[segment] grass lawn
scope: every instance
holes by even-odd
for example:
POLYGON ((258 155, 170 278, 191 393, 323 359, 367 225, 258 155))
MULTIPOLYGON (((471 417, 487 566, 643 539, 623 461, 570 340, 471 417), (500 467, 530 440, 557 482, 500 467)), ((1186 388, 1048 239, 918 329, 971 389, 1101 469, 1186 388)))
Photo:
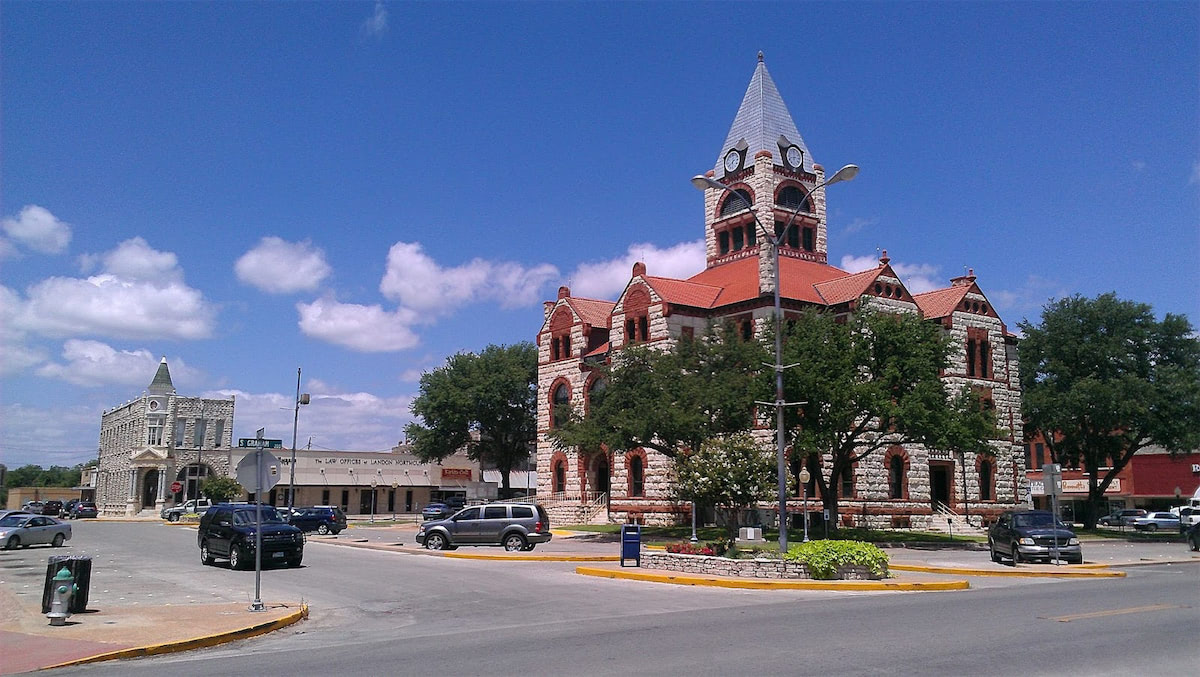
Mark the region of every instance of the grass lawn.
MULTIPOLYGON (((955 536, 951 538, 944 534, 902 530, 842 529, 829 534, 832 540, 854 540, 872 543, 895 543, 899 542, 942 543, 986 542, 986 536, 955 536)), ((660 545, 690 539, 691 526, 643 526, 642 531, 642 542, 651 545, 660 545)), ((600 525, 563 525, 563 529, 575 531, 619 535, 622 524, 600 525)), ((697 527, 697 536, 700 541, 714 541, 728 537, 724 527, 709 527, 697 527)), ((803 540, 803 531, 793 529, 788 532, 789 543, 797 543, 803 540)), ((764 539, 769 542, 778 542, 778 530, 764 530, 764 539)), ((810 530, 810 539, 816 540, 824 536, 823 530, 810 530)))

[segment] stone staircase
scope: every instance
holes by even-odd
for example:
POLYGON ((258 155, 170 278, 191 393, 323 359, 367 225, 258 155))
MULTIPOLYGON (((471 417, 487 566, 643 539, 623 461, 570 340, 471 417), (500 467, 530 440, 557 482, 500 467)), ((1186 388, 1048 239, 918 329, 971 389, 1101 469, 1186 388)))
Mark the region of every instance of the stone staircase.
POLYGON ((987 530, 979 526, 979 517, 975 516, 970 519, 976 524, 969 523, 965 517, 955 512, 944 504, 938 502, 929 530, 931 532, 950 535, 974 535, 983 536, 987 535, 987 530))
POLYGON ((584 494, 563 492, 562 493, 536 497, 537 501, 546 511, 550 518, 551 525, 582 524, 608 524, 607 510, 608 506, 608 493, 588 492, 584 494))

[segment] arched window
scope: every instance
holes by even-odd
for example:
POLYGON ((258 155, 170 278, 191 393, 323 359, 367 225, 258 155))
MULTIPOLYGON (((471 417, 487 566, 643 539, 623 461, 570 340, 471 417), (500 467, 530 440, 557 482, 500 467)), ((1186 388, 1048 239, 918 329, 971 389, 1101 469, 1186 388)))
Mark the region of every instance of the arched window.
POLYGON ((630 458, 629 465, 629 486, 628 491, 630 497, 640 497, 644 495, 644 461, 642 455, 634 455, 630 458))
POLYGON ((905 465, 904 459, 902 455, 897 454, 892 456, 889 461, 889 487, 891 499, 904 499, 905 465))
POLYGON ((812 203, 809 195, 798 187, 793 185, 783 188, 780 192, 777 199, 777 205, 783 209, 789 211, 798 211, 804 213, 812 213, 812 203))
POLYGON ((566 460, 559 459, 554 463, 552 477, 552 493, 560 493, 565 490, 566 474, 566 460))
POLYGON ((979 484, 980 500, 987 501, 993 500, 993 470, 991 461, 987 460, 982 460, 979 465, 979 484))
POLYGON ((558 428, 567 421, 570 412, 569 405, 569 389, 565 383, 560 383, 553 389, 551 408, 551 428, 558 428))
POLYGON ((735 189, 732 195, 728 195, 722 204, 719 212, 718 217, 721 218, 749 209, 753 203, 753 199, 749 192, 743 189, 735 189))

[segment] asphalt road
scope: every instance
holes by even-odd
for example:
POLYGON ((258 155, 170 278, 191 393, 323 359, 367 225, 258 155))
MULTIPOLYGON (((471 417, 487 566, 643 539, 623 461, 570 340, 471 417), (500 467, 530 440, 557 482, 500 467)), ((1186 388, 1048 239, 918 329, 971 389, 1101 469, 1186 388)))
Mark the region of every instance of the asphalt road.
MULTIPOLYGON (((930 675, 1050 674, 1059 675, 1193 674, 1200 657, 1195 631, 1200 615, 1200 565, 1130 567, 1127 579, 993 579, 970 591, 933 593, 857 593, 723 590, 589 578, 574 574, 574 564, 456 560, 310 543, 301 569, 266 570, 262 578, 264 601, 307 601, 312 609, 310 620, 268 636, 196 652, 56 670, 61 675, 297 675, 372 674, 541 675, 915 674, 930 675)), ((118 603, 175 604, 252 599, 255 573, 199 565, 194 530, 151 523, 78 522, 71 550, 94 555, 92 607, 118 603)), ((42 565, 21 575, 14 560, 6 560, 5 576, 29 575, 39 596, 46 551, 29 550, 42 565)))

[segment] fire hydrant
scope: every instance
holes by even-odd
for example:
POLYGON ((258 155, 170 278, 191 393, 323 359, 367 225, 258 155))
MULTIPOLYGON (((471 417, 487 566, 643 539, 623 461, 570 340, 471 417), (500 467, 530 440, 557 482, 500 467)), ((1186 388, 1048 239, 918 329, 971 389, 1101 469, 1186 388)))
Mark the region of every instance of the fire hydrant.
POLYGON ((67 618, 71 616, 70 603, 72 596, 79 590, 74 583, 74 579, 68 567, 62 567, 53 579, 53 586, 50 604, 50 611, 46 614, 50 619, 50 626, 65 626, 67 618))

